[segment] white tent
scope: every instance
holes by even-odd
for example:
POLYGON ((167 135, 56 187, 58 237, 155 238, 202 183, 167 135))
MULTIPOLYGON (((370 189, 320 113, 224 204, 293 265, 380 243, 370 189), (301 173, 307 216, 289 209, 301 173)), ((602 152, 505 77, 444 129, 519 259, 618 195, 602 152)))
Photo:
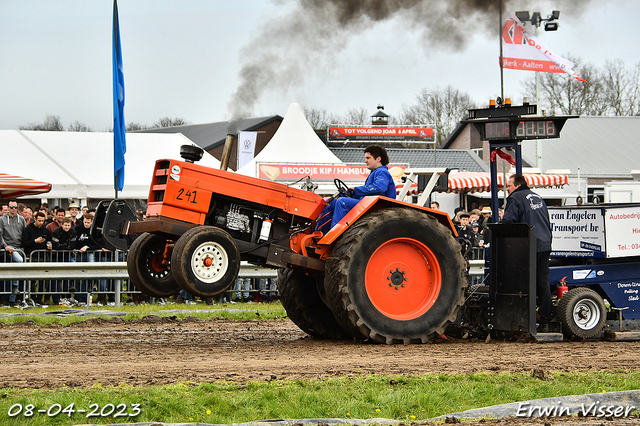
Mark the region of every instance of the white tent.
POLYGON ((243 167, 239 169, 238 173, 254 177, 258 176, 257 163, 293 163, 316 164, 342 164, 341 160, 334 154, 330 150, 317 135, 308 122, 301 107, 298 103, 292 103, 289 107, 285 116, 280 126, 272 138, 261 152, 243 167))
MULTIPOLYGON (((1 155, 0 172, 19 175, 51 183, 52 187, 50 192, 42 196, 51 199, 114 199, 113 133, 103 132, 61 132, 39 131, 0 130, 0 149, 1 155)), ((147 199, 155 163, 159 159, 180 159, 180 146, 193 143, 181 134, 160 134, 128 133, 126 137, 127 149, 125 156, 125 179, 123 191, 119 192, 118 197, 129 199, 147 199)), ((220 168, 220 162, 206 152, 199 164, 215 168, 220 168)), ((40 198, 40 196, 32 196, 28 198, 40 198)))

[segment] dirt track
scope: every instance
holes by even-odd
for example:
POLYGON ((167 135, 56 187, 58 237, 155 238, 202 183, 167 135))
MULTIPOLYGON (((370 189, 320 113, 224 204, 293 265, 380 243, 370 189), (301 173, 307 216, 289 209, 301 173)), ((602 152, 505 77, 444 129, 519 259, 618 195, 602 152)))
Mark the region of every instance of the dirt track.
POLYGON ((0 371, 0 387, 34 388, 83 387, 94 383, 144 385, 173 383, 179 380, 199 381, 230 380, 241 382, 264 379, 321 379, 326 377, 375 373, 387 375, 487 371, 528 372, 538 368, 544 371, 633 370, 640 368, 640 342, 598 342, 538 344, 534 343, 453 341, 427 345, 391 346, 339 341, 322 341, 310 339, 288 320, 266 321, 200 320, 193 318, 182 320, 150 316, 140 320, 125 322, 120 319, 94 319, 66 326, 37 326, 32 323, 0 326, 0 357, 4 366, 0 371))
POLYGON ((390 346, 338 341, 320 341, 309 338, 288 320, 268 321, 199 320, 194 318, 181 320, 151 316, 140 320, 125 322, 121 319, 94 319, 66 326, 37 326, 30 322, 11 325, 0 324, 0 357, 3 367, 0 371, 0 387, 32 388, 83 387, 99 382, 106 385, 125 383, 132 385, 168 384, 186 380, 197 381, 231 380, 241 382, 256 380, 317 379, 338 376, 352 376, 372 373, 389 375, 488 371, 495 372, 528 372, 539 369, 545 372, 604 370, 608 371, 637 370, 640 366, 640 342, 584 342, 541 344, 536 343, 451 341, 428 345, 390 346))

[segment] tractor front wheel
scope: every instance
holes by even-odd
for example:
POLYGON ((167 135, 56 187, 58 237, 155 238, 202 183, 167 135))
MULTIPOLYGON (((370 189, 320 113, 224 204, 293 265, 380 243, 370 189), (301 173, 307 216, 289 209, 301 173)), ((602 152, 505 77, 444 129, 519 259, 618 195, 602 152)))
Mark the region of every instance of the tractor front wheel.
POLYGON ((206 298, 213 297, 225 291, 234 283, 240 268, 240 255, 238 247, 232 237, 224 230, 210 226, 198 226, 187 231, 178 239, 173 250, 171 261, 175 278, 180 287, 190 294, 206 298))
POLYGON ((166 236, 159 234, 144 233, 135 239, 129 249, 127 260, 127 264, 129 276, 132 282, 138 290, 147 295, 153 297, 168 297, 178 292, 180 288, 173 276, 170 262, 165 257, 165 250, 168 240, 166 236))
POLYGON ((386 343, 425 343, 444 331, 447 324, 455 319, 458 309, 462 305, 466 286, 464 261, 457 243, 450 230, 427 213, 416 209, 395 207, 376 211, 366 215, 352 225, 336 242, 327 261, 325 280, 325 289, 329 303, 338 322, 356 338, 386 343))

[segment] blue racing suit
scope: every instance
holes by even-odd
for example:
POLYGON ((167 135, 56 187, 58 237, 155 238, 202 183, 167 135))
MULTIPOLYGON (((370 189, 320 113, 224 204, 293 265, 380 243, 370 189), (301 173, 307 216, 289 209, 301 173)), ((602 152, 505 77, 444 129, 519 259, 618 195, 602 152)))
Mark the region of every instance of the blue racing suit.
POLYGON ((392 177, 388 170, 388 166, 380 166, 370 173, 364 185, 355 187, 353 191, 353 198, 343 197, 333 199, 323 210, 319 218, 316 229, 321 231, 325 234, 347 214, 363 197, 368 196, 380 195, 394 199, 396 198, 396 187, 392 177))

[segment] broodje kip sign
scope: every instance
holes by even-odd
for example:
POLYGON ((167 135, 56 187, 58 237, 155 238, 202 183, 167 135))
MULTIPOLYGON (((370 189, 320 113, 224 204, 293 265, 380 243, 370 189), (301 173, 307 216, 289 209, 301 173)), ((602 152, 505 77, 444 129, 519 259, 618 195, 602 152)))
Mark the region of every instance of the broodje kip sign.
MULTIPOLYGON (((288 182, 295 181, 309 176, 315 181, 332 181, 336 178, 346 181, 364 181, 370 172, 364 164, 312 164, 290 163, 258 163, 258 177, 264 179, 281 182, 288 182)), ((404 174, 404 170, 407 166, 403 164, 388 164, 389 171, 396 181, 400 179, 404 174)))

